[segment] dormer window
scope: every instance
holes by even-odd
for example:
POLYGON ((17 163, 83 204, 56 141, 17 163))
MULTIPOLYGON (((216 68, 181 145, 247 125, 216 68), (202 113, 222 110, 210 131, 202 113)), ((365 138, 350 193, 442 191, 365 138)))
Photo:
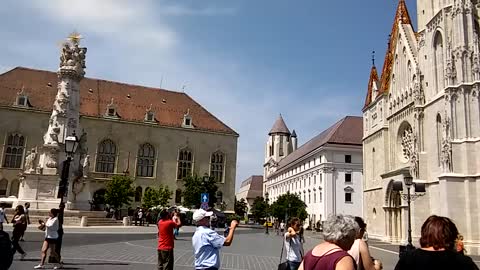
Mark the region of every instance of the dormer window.
POLYGON ((186 114, 184 115, 183 120, 182 126, 185 128, 193 128, 192 117, 191 117, 189 109, 188 109, 186 114))
POLYGON ((152 108, 152 104, 150 104, 150 107, 146 110, 145 117, 144 121, 147 122, 156 122, 154 110, 153 112, 152 108))
POLYGON ((114 99, 112 98, 110 103, 108 104, 107 105, 106 111, 105 113, 105 117, 112 118, 119 118, 118 114, 117 113, 117 107, 114 103, 114 99))
POLYGON ((28 97, 25 93, 25 90, 23 86, 21 90, 21 91, 17 93, 17 98, 16 96, 15 104, 13 105, 17 106, 26 107, 30 107, 29 104, 28 97))

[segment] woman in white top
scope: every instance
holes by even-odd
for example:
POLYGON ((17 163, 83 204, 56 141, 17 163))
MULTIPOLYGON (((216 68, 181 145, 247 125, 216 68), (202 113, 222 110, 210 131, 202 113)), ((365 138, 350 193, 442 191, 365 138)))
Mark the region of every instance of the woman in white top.
MULTIPOLYGON (((44 240, 41 252, 41 260, 40 264, 34 267, 34 269, 45 269, 45 261, 48 249, 50 249, 50 256, 55 258, 60 263, 60 256, 56 253, 55 246, 59 236, 58 234, 59 224, 58 218, 57 218, 59 211, 58 209, 51 209, 49 213, 49 219, 45 222, 39 219, 40 226, 38 227, 42 230, 45 230, 45 240, 44 240)), ((52 269, 58 269, 62 267, 61 263, 52 269)))
POLYGON ((354 259, 357 265, 357 270, 375 270, 374 262, 369 252, 368 246, 363 239, 363 237, 366 231, 366 224, 361 217, 355 217, 355 222, 357 223, 358 227, 356 238, 352 246, 348 252, 354 259))
POLYGON ((299 218, 292 218, 290 222, 290 226, 289 226, 287 231, 284 236, 285 246, 287 253, 286 259, 289 265, 289 270, 297 270, 299 267, 303 259, 303 244, 300 235, 301 224, 299 218))

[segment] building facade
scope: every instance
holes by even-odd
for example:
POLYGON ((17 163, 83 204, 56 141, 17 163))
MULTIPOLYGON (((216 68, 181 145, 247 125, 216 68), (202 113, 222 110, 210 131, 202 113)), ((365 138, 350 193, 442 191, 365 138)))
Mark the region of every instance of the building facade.
POLYGON ((363 192, 362 138, 362 118, 350 116, 345 117, 297 149, 295 130, 291 134, 281 116, 275 123, 269 134, 265 153, 266 159, 264 166, 264 192, 268 192, 270 201, 274 202, 280 196, 288 192, 298 195, 307 204, 308 224, 314 224, 323 221, 331 214, 347 214, 361 216, 363 207, 362 196, 363 192), (281 146, 287 151, 282 152, 281 146))
MULTIPOLYGON (((404 0, 399 0, 381 75, 377 71, 375 65, 371 69, 367 95, 363 110, 364 128, 363 146, 365 183, 364 190, 364 215, 369 226, 369 234, 392 241, 406 241, 408 210, 398 191, 393 190, 393 181, 402 181, 406 174, 412 175, 415 183, 426 183, 426 193, 412 204, 412 230, 414 239, 419 237, 421 225, 430 214, 437 214, 452 218, 465 238, 467 244, 480 242, 480 216, 477 210, 480 206, 480 160, 477 154, 480 147, 480 104, 479 100, 480 68, 478 1, 464 0, 430 1, 416 0, 418 25, 414 28, 404 0)), ((478 251, 472 247, 472 252, 478 251)))
POLYGON ((251 209, 255 199, 258 197, 262 197, 263 195, 263 176, 259 175, 252 175, 252 176, 242 182, 238 192, 236 193, 236 197, 237 201, 244 199, 247 204, 247 214, 251 214, 251 209))
POLYGON ((78 40, 72 38, 64 45, 59 71, 54 72, 17 67, 0 75, 0 138, 2 142, 0 149, 0 197, 12 197, 15 203, 30 202, 33 208, 47 209, 58 205, 57 194, 62 161, 66 158, 63 148, 65 137, 75 134, 79 139, 79 147, 70 166, 70 182, 67 209, 90 209, 89 201, 104 191, 106 183, 115 175, 130 175, 134 180, 136 191, 133 205, 139 205, 146 189, 162 185, 168 186, 173 193, 171 204, 181 205, 183 188, 182 179, 190 174, 209 175, 217 180, 221 196, 228 208, 233 208, 234 200, 238 134, 219 120, 186 94, 177 92, 97 79, 84 78, 86 48, 79 48, 78 40))

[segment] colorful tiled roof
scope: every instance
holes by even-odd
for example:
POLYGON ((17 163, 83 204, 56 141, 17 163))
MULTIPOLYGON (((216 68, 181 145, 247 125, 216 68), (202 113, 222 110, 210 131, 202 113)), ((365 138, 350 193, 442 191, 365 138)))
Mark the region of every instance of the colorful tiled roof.
MULTIPOLYGON (((161 89, 91 78, 84 78, 80 84, 80 113, 85 116, 104 117, 108 105, 113 101, 120 120, 144 122, 146 112, 150 109, 154 114, 156 124, 160 126, 181 128, 184 116, 188 111, 192 119, 192 123, 195 130, 215 132, 238 136, 236 132, 218 119, 185 93, 177 92, 161 89)), ((58 74, 54 72, 18 67, 0 75, 0 105, 7 106, 13 106, 18 93, 23 89, 33 109, 44 111, 51 111, 57 91, 58 74)))
POLYGON ((274 175, 276 175, 282 172, 298 160, 319 148, 327 144, 332 144, 355 145, 360 146, 362 145, 363 127, 363 118, 356 116, 347 116, 340 120, 324 131, 301 146, 296 150, 284 158, 279 161, 277 169, 274 175))
MULTIPOLYGON (((390 85, 391 74, 392 74, 396 47, 398 38, 399 26, 399 22, 410 25, 413 29, 412 21, 408 12, 407 6, 404 0, 399 0, 399 4, 398 4, 395 17, 390 35, 387 49, 384 61, 384 63, 381 75, 380 84, 378 91, 379 96, 384 93, 388 93, 390 85)), ((370 101, 368 96, 370 92, 367 92, 367 96, 364 108, 366 108, 372 101, 370 95, 370 101)))
POLYGON ((370 74, 370 78, 369 78, 367 94, 364 107, 365 106, 366 107, 372 102, 373 92, 375 89, 379 91, 379 79, 376 67, 374 66, 373 65, 370 74))

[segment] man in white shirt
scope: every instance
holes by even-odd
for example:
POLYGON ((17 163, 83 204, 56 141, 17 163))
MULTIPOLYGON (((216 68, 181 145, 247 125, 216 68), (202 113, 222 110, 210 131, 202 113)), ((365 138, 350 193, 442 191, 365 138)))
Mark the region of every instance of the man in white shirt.
POLYGON ((6 206, 2 203, 0 203, 0 231, 3 231, 3 224, 5 221, 8 225, 8 220, 6 216, 4 208, 6 206))

